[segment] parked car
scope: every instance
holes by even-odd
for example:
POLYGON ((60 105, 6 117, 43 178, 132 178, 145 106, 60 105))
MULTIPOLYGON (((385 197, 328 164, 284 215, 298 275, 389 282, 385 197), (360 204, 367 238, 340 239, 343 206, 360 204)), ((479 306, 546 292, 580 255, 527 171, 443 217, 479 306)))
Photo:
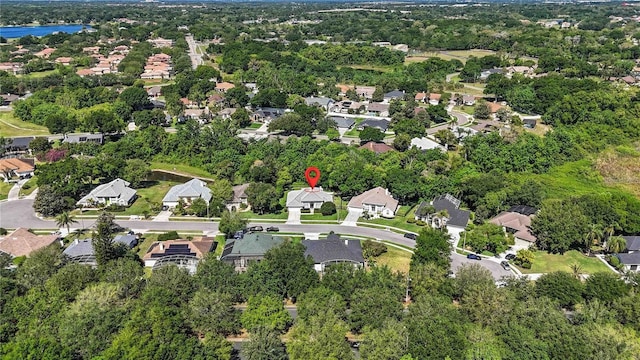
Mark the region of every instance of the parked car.
POLYGON ((507 261, 503 261, 502 260, 501 265, 505 270, 509 270, 510 268, 510 266, 508 262, 507 261))
POLYGON ((472 254, 468 254, 467 257, 469 259, 477 260, 481 260, 482 259, 479 255, 471 253, 472 254))
POLYGON ((406 233, 405 232, 404 237, 409 239, 416 240, 417 236, 416 234, 410 233, 406 233))
POLYGON ((264 230, 262 226, 251 226, 253 227, 249 227, 248 230, 250 232, 260 232, 264 230))
POLYGON ((240 231, 236 231, 233 236, 233 239, 242 239, 244 236, 245 232, 241 230, 240 231))
POLYGON ((267 227, 266 230, 268 232, 279 232, 279 228, 274 226, 269 226, 271 227, 267 227))
POLYGON ((505 259, 510 261, 515 259, 516 257, 516 255, 514 254, 510 254, 512 253, 508 254, 505 257, 505 259))

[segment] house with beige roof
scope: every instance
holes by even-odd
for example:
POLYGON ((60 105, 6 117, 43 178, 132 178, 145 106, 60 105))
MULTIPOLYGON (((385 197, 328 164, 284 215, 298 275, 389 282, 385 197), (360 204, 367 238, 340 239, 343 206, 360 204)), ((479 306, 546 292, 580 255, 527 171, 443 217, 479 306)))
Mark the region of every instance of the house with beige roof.
POLYGON ((34 57, 35 56, 39 58, 43 58, 45 59, 50 57, 56 50, 55 48, 46 48, 38 52, 34 53, 34 57))
POLYGON ((215 91, 223 92, 223 93, 235 87, 235 85, 231 83, 227 82, 219 82, 221 83, 216 83, 215 89, 217 90, 215 91))
POLYGON ((530 211, 520 211, 516 206, 506 211, 502 212, 495 217, 489 220, 490 223, 502 226, 506 232, 513 234, 515 239, 515 247, 522 248, 527 248, 537 240, 536 236, 531 233, 530 229, 531 221, 535 213, 530 211))
POLYGON ((8 158, 6 159, 0 159, 0 176, 4 182, 8 182, 13 179, 21 179, 33 177, 34 173, 35 167, 32 161, 15 158, 8 158))
POLYGON ((0 238, 0 252, 8 254, 13 257, 26 256, 37 250, 47 246, 59 239, 59 235, 36 235, 24 228, 19 228, 11 233, 0 238))
POLYGON ((372 218, 377 218, 382 217, 389 218, 393 218, 398 208, 399 202, 395 199, 393 197, 387 189, 380 187, 376 187, 352 198, 348 204, 348 210, 362 210, 362 213, 372 218))
POLYGON ((155 270, 164 266, 172 264, 184 269, 188 270, 190 274, 194 274, 197 268, 198 263, 209 253, 215 250, 217 243, 214 238, 206 237, 201 237, 192 241, 184 240, 171 240, 154 242, 143 257, 144 265, 155 270))
POLYGON ((320 209, 323 203, 333 201, 333 193, 323 191, 322 187, 316 187, 314 188, 302 188, 304 189, 290 191, 287 195, 286 206, 289 209, 306 209, 313 213, 315 209, 320 209))

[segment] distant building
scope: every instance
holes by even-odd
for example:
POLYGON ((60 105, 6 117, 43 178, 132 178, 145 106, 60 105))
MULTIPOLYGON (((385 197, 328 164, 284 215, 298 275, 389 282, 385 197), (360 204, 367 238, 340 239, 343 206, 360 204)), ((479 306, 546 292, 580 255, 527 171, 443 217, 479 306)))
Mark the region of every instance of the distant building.
POLYGON ((236 211, 240 210, 243 204, 248 207, 248 197, 245 192, 248 187, 249 187, 249 183, 233 186, 233 198, 226 204, 227 208, 231 211, 236 211))
POLYGON ((65 134, 62 143, 81 143, 90 142, 95 143, 102 144, 104 140, 104 135, 101 133, 92 134, 88 133, 81 133, 77 134, 65 134))
POLYGON ((384 143, 378 143, 370 141, 360 146, 359 149, 365 149, 373 152, 377 154, 380 154, 396 150, 392 147, 384 143))
POLYGON ((35 167, 32 159, 28 160, 27 159, 11 158, 4 159, 0 159, 0 176, 4 182, 8 182, 13 179, 23 179, 32 177, 34 173, 35 167))
MULTIPOLYGON (((97 264, 91 239, 75 239, 63 252, 69 259, 69 261, 81 264, 93 266, 97 266, 97 264)), ((114 244, 122 244, 130 249, 134 247, 138 244, 138 239, 136 235, 125 235, 116 235, 113 240, 114 244)))

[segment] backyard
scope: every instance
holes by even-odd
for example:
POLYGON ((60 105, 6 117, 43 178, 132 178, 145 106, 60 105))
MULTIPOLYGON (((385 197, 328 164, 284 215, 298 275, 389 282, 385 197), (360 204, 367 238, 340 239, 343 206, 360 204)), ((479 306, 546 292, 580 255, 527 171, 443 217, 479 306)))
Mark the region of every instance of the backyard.
POLYGON ((540 273, 546 273, 560 271, 573 272, 572 265, 577 264, 581 268, 580 273, 591 274, 602 271, 606 272, 611 270, 607 266, 598 259, 594 257, 588 257, 575 250, 571 250, 562 255, 558 254, 552 254, 541 251, 535 251, 531 269, 525 269, 518 267, 521 272, 525 274, 540 273))
POLYGON ((412 253, 410 252, 387 244, 387 252, 384 253, 376 258, 375 259, 376 265, 381 266, 386 265, 393 271, 399 271, 406 274, 409 270, 412 253))

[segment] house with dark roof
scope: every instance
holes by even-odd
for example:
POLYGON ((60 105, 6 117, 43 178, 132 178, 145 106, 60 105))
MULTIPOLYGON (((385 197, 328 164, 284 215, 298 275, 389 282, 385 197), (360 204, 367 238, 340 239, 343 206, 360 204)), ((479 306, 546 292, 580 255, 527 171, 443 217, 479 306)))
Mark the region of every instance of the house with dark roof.
POLYGON ((171 240, 154 242, 143 257, 144 262, 146 267, 150 267, 155 270, 167 265, 175 265, 180 268, 188 270, 190 274, 195 274, 198 263, 209 253, 214 251, 217 247, 217 243, 214 238, 206 237, 202 237, 191 241, 185 240, 171 240))
POLYGON ((626 240, 625 252, 616 254, 615 255, 620 261, 620 262, 624 267, 626 271, 631 271, 640 272, 640 236, 621 236, 626 240))
POLYGON ((328 118, 335 123, 337 128, 340 129, 351 129, 355 123, 356 122, 352 118, 348 118, 339 116, 332 116, 328 118))
POLYGON ((244 184, 238 185, 232 187, 233 192, 233 196, 231 200, 226 203, 226 207, 231 211, 237 211, 241 209, 243 204, 248 208, 248 197, 245 192, 249 186, 249 182, 244 184))
POLYGON ((524 205, 514 205, 507 210, 507 212, 513 212, 528 216, 535 215, 533 214, 537 213, 538 209, 535 208, 530 206, 524 205))
POLYGON ((58 235, 37 235, 24 228, 19 228, 14 231, 6 235, 0 237, 0 253, 4 253, 13 257, 26 256, 37 250, 50 245, 60 238, 58 235))
POLYGON ((4 146, 6 152, 11 154, 24 153, 29 152, 31 140, 32 141, 36 138, 32 136, 30 137, 21 137, 7 138, 8 142, 4 146))
POLYGON ((331 233, 325 239, 313 240, 303 240, 302 243, 306 249, 304 255, 313 259, 314 263, 314 268, 318 273, 323 273, 327 267, 336 264, 340 264, 347 263, 359 268, 364 266, 365 262, 362 252, 362 248, 359 240, 355 240, 341 239, 340 235, 331 233))
POLYGON ((225 247, 221 255, 220 260, 234 266, 235 270, 239 272, 245 271, 252 262, 257 262, 263 260, 266 252, 272 248, 276 247, 284 242, 284 238, 265 233, 257 232, 250 233, 239 239, 227 240, 225 247))
POLYGON ((381 216, 387 218, 393 218, 398 208, 399 202, 395 199, 393 197, 387 189, 380 187, 376 187, 354 197, 348 202, 348 210, 358 210, 373 218, 377 218, 381 216))
POLYGON ((384 117, 389 116, 389 104, 379 103, 371 103, 367 105, 366 109, 368 113, 372 116, 379 116, 384 117))
POLYGON ((323 203, 333 201, 333 193, 323 191, 322 187, 316 187, 314 188, 302 188, 304 189, 290 191, 287 195, 286 206, 289 209, 308 209, 312 214, 315 209, 320 209, 323 203))
POLYGON ((377 154, 380 154, 395 150, 394 148, 384 143, 378 143, 371 141, 360 146, 359 149, 365 149, 373 152, 377 154))
POLYGON ((118 178, 108 183, 102 184, 95 188, 88 194, 81 198, 77 203, 78 206, 86 207, 101 204, 108 206, 113 204, 121 206, 127 206, 133 203, 136 197, 136 190, 129 187, 130 183, 122 179, 118 178))
MULTIPOLYGON (((64 249, 63 253, 69 260, 69 261, 81 264, 93 266, 97 266, 97 264, 91 239, 76 239, 64 249)), ((134 235, 125 234, 127 235, 116 235, 113 240, 114 244, 122 244, 130 249, 134 247, 138 244, 138 237, 134 235)))
POLYGON ((197 179, 193 179, 186 183, 177 185, 172 187, 165 196, 162 201, 164 206, 168 208, 173 208, 177 207, 180 200, 186 204, 191 204, 196 198, 202 198, 208 205, 212 197, 211 192, 204 181, 197 179))
POLYGON ((435 197, 430 203, 422 202, 415 213, 415 219, 429 223, 432 227, 437 228, 446 227, 447 231, 454 242, 460 239, 460 233, 464 231, 468 224, 470 216, 470 211, 459 209, 461 201, 450 194, 446 194, 435 197))
POLYGON ((403 99, 405 94, 403 91, 398 90, 394 90, 387 93, 385 93, 383 97, 386 102, 389 102, 390 100, 403 99))
POLYGON ((254 122, 270 123, 273 120, 281 116, 285 113, 285 109, 271 108, 262 108, 255 111, 251 116, 251 120, 254 122))
POLYGON ((377 119, 367 118, 358 124, 357 128, 355 128, 359 131, 361 131, 366 127, 371 127, 376 128, 383 132, 386 132, 389 126, 390 121, 383 119, 377 119))

